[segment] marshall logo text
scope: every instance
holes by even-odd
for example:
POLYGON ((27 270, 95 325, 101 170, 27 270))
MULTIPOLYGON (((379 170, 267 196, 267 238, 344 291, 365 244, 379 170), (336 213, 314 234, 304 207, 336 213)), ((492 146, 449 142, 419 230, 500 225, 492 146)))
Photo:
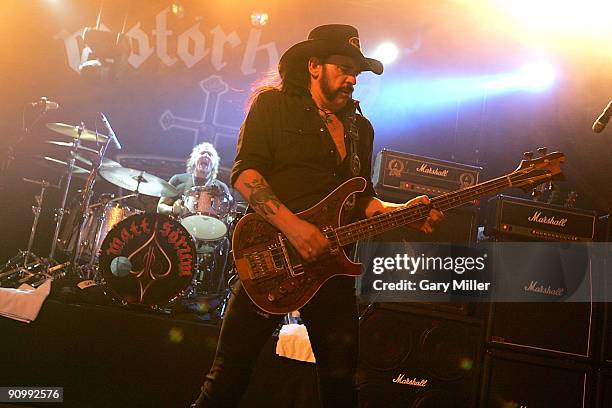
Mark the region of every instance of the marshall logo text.
POLYGON ((550 285, 546 287, 537 281, 531 281, 529 285, 524 286, 524 291, 529 292, 538 293, 547 295, 560 297, 564 295, 565 288, 561 287, 553 289, 550 285))
POLYGON ((416 171, 422 173, 428 174, 440 177, 447 177, 449 173, 449 170, 447 169, 442 170, 438 168, 433 168, 426 163, 422 163, 419 167, 416 168, 416 171))
POLYGON ((565 227, 568 220, 567 218, 556 219, 554 216, 548 217, 542 215, 541 211, 537 211, 530 217, 528 217, 528 221, 544 224, 552 225, 561 227, 565 227))
POLYGON ((428 380, 427 379, 417 380, 416 377, 412 379, 408 378, 407 377, 406 379, 404 374, 399 374, 396 378, 392 380, 394 384, 395 383, 414 386, 421 387, 426 387, 428 382, 428 380))

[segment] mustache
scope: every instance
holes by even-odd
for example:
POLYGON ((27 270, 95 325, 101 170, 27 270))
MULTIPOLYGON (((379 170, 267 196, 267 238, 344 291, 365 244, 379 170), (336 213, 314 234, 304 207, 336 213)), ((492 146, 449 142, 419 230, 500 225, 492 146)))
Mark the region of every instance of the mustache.
POLYGON ((347 85, 340 88, 339 91, 343 91, 351 93, 353 93, 354 89, 355 88, 351 85, 347 85))

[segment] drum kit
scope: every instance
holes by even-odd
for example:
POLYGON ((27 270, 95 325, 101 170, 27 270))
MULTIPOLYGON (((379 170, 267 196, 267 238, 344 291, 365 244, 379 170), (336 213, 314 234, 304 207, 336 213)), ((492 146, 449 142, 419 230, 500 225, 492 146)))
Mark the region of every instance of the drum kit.
POLYGON ((65 167, 65 175, 61 186, 53 186, 45 180, 23 180, 40 186, 41 190, 35 197, 34 218, 27 249, 11 259, 0 270, 0 287, 16 287, 24 283, 37 286, 46 280, 72 274, 86 282, 81 288, 99 284, 112 299, 120 304, 166 311, 174 301, 203 297, 216 300, 215 317, 222 318, 229 290, 228 277, 232 228, 247 207, 234 203, 233 197, 218 186, 196 186, 185 192, 182 198, 188 213, 180 217, 168 216, 125 205, 127 199, 143 195, 153 197, 178 197, 179 193, 176 188, 162 178, 140 170, 124 167, 119 163, 104 157, 111 140, 117 138, 108 124, 109 136, 87 130, 83 125, 73 126, 60 123, 50 123, 46 126, 53 131, 70 137, 72 142, 49 141, 45 142, 69 150, 69 160, 61 160, 46 156, 38 157, 45 164, 65 167), (48 258, 40 258, 31 251, 41 211, 45 190, 50 187, 61 188, 63 193, 60 207, 55 214, 55 229, 48 258), (100 194, 96 202, 91 204, 97 176, 130 193, 119 197, 108 194, 100 194), (73 175, 87 176, 86 184, 69 202, 68 197, 73 175), (83 146, 81 142, 95 142, 95 148, 83 146))

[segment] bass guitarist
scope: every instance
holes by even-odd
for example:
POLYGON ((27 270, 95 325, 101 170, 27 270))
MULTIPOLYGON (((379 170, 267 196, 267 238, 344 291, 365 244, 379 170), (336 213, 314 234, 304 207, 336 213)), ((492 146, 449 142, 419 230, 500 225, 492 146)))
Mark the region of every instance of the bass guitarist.
MULTIPOLYGON (((236 157, 231 174, 232 185, 248 200, 251 207, 267 221, 281 231, 306 262, 314 262, 329 250, 329 243, 319 228, 295 215, 317 203, 344 181, 357 175, 370 180, 373 142, 373 129, 371 123, 363 117, 352 95, 359 74, 367 70, 379 75, 383 72, 382 62, 363 56, 357 31, 353 26, 332 24, 318 27, 311 31, 307 40, 294 45, 283 54, 279 63, 280 83, 256 89, 252 98, 249 111, 240 131, 236 157)), ((352 407, 357 405, 355 381, 358 353, 358 321, 354 277, 336 276, 327 281, 301 310, 301 316, 307 328, 317 367, 320 400, 324 407, 352 407)), ((266 314, 253 303, 238 282, 224 318, 215 359, 194 407, 237 406, 247 386, 252 368, 262 348, 281 320, 281 316, 266 314)), ((351 202, 353 216, 368 217, 395 209, 399 206, 430 202, 427 197, 421 196, 401 205, 382 201, 375 197, 372 183, 368 181, 366 189, 351 202)), ((441 212, 432 209, 426 221, 410 226, 426 233, 432 232, 432 225, 442 217, 441 212)))

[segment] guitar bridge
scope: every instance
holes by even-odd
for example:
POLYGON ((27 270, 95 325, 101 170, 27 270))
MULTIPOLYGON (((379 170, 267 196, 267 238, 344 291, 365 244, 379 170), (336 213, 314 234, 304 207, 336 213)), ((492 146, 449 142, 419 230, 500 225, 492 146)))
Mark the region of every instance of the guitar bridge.
POLYGON ((290 275, 290 276, 294 277, 303 274, 304 272, 301 261, 301 257, 297 254, 294 248, 289 245, 286 245, 287 240, 280 232, 278 235, 278 241, 281 247, 284 258, 285 264, 290 275), (300 263, 294 263, 294 260, 298 260, 296 259, 300 259, 300 263))

